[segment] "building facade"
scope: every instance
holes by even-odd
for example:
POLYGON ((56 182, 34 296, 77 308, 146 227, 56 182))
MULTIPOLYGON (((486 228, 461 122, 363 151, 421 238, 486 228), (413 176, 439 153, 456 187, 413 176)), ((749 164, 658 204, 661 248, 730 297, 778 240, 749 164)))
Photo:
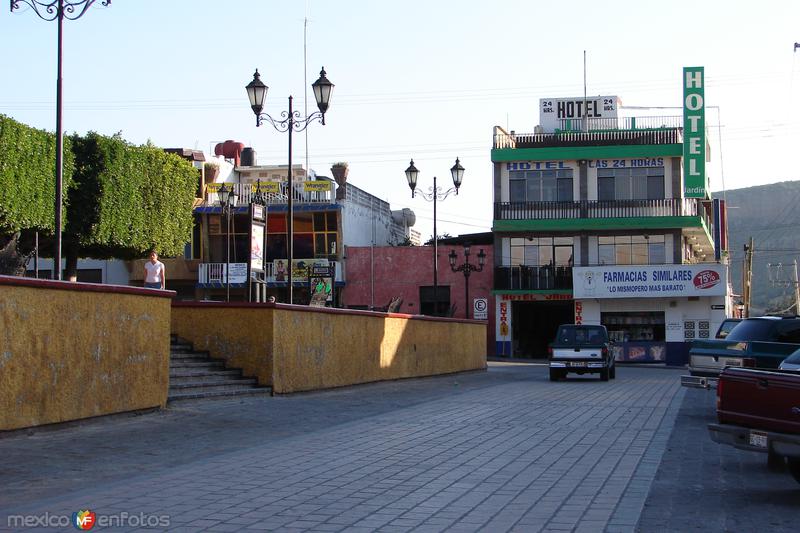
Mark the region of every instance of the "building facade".
MULTIPOLYGON (((623 117, 617 96, 541 99, 539 126, 525 135, 495 127, 492 155, 494 170, 494 282, 497 354, 514 357, 543 357, 559 323, 585 323, 606 325, 614 342, 617 361, 684 362, 691 339, 708 337, 724 319, 729 306, 725 254, 724 205, 711 200, 706 169, 707 149, 702 99, 690 95, 683 116, 623 117)), ((702 89, 702 70, 688 70, 684 79, 702 89)))

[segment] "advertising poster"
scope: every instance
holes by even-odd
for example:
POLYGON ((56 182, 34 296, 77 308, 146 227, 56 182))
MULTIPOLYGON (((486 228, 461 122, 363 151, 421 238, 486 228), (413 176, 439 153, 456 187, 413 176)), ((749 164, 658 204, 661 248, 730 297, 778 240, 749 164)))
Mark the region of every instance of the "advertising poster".
POLYGON ((264 264, 264 251, 263 247, 264 239, 264 226, 259 224, 253 224, 251 234, 250 259, 250 269, 256 271, 263 272, 264 264))

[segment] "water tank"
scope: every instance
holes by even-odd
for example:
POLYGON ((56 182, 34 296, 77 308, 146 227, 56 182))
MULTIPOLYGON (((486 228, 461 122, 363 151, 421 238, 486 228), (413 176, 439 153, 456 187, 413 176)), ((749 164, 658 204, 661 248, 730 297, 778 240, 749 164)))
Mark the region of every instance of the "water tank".
POLYGON ((256 154, 255 150, 251 147, 246 147, 242 150, 241 157, 241 166, 256 166, 256 154))

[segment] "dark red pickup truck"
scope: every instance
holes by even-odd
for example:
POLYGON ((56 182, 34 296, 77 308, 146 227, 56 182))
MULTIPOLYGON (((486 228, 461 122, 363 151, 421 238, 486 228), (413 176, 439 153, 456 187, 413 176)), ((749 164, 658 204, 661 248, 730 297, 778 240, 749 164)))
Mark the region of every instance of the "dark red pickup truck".
POLYGON ((738 448, 768 453, 770 465, 782 464, 785 457, 790 473, 800 483, 800 372, 769 371, 728 367, 721 372, 717 388, 717 424, 709 424, 708 428, 712 439, 717 442, 734 446, 738 448))

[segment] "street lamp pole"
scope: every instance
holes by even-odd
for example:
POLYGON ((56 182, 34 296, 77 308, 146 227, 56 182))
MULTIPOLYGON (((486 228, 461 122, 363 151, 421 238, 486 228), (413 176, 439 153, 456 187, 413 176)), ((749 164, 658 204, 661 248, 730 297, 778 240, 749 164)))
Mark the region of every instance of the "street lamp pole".
POLYGON ((464 244, 464 252, 465 262, 456 267, 457 256, 456 251, 452 249, 448 257, 452 272, 463 272, 465 279, 465 318, 470 319, 469 291, 469 279, 472 272, 481 272, 484 266, 486 255, 482 248, 478 254, 478 266, 469 263, 470 249, 470 244, 464 244))
MULTIPOLYGON (((437 202, 445 199, 453 192, 457 195, 463 180, 464 168, 460 163, 459 159, 457 158, 454 165, 450 170, 454 185, 455 186, 445 191, 440 190, 437 185, 437 179, 435 175, 433 178, 433 186, 427 193, 419 191, 420 196, 427 201, 433 201, 433 272, 434 306, 434 315, 438 315, 438 244, 437 221, 437 202)), ((414 198, 418 179, 419 171, 415 166, 412 158, 410 164, 405 172, 408 184, 412 192, 412 198, 414 198)))
POLYGON ((231 215, 233 210, 236 206, 238 197, 232 184, 229 190, 224 183, 218 193, 219 198, 218 200, 222 209, 223 214, 226 215, 226 235, 227 239, 226 252, 226 266, 225 270, 226 288, 226 302, 230 302, 230 274, 229 270, 230 264, 230 253, 231 215))
MULTIPOLYGON (((30 6, 38 17, 47 21, 57 20, 57 57, 56 108, 56 150, 55 173, 55 220, 54 235, 55 236, 52 279, 61 280, 62 237, 63 169, 62 87, 63 25, 64 19, 73 20, 79 19, 96 0, 54 0, 49 2, 40 0, 10 0, 10 12, 20 9, 20 3, 30 6)), ((107 7, 111 4, 111 0, 103 0, 100 4, 107 7)))
POLYGON ((300 113, 293 110, 293 96, 289 96, 288 111, 281 112, 281 120, 275 119, 268 114, 262 112, 268 88, 260 79, 260 73, 256 70, 252 81, 245 87, 247 92, 251 107, 257 118, 256 126, 260 127, 265 119, 279 132, 288 132, 287 204, 287 248, 288 264, 287 273, 288 295, 288 303, 293 303, 293 283, 292 279, 293 249, 293 196, 294 190, 292 170, 292 131, 303 132, 314 120, 318 120, 325 126, 325 114, 329 106, 331 93, 334 86, 327 78, 324 66, 320 72, 320 77, 312 85, 315 97, 319 111, 313 113, 305 118, 301 118, 300 113))

